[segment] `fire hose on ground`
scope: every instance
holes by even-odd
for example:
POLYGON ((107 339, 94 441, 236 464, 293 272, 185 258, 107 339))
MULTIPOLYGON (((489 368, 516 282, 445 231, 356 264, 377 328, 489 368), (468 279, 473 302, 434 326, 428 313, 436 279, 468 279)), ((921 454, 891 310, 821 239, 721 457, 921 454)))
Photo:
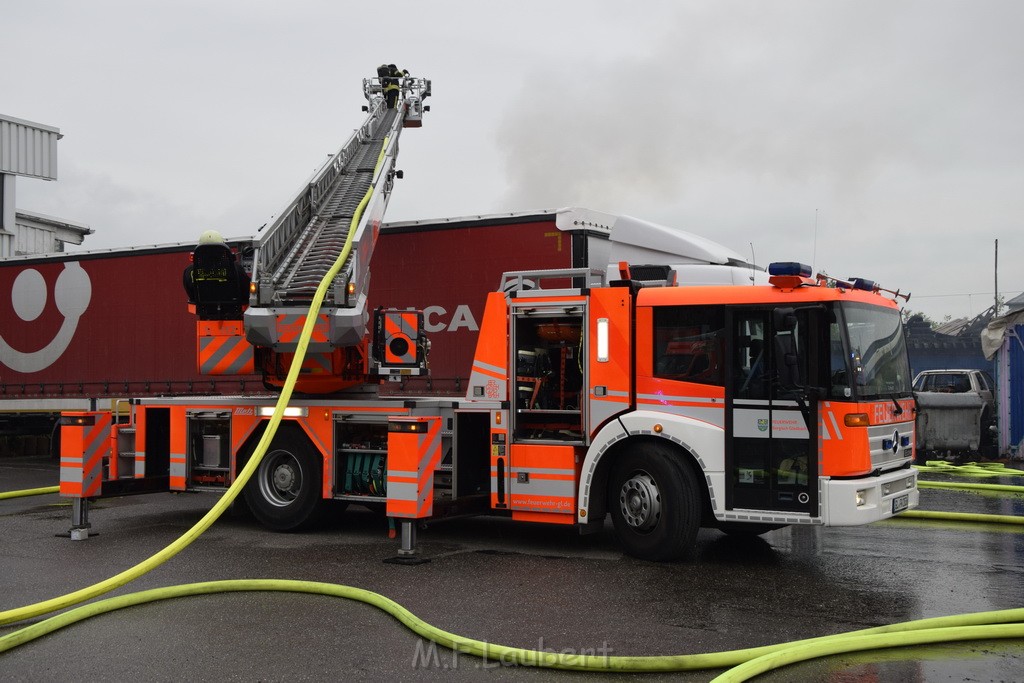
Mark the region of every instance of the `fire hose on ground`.
POLYGON ((4 500, 57 493, 59 492, 59 486, 51 486, 49 487, 45 487, 16 491, 0 492, 0 500, 4 500))
MULTIPOLYGON (((829 655, 893 647, 973 640, 1024 638, 1024 609, 1011 609, 913 621, 836 635, 761 647, 705 654, 654 656, 619 656, 571 655, 503 646, 454 634, 434 627, 383 595, 354 587, 316 582, 262 579, 203 582, 142 591, 90 603, 0 637, 0 653, 89 618, 128 607, 187 596, 250 591, 316 594, 358 601, 382 609, 418 635, 456 651, 507 664, 585 671, 660 672, 704 670, 731 667, 714 681, 742 681, 776 668, 829 655)), ((0 623, 10 623, 67 607, 121 586, 175 555, 217 519, 217 506, 178 541, 188 540, 165 557, 159 553, 140 565, 90 588, 26 608, 31 614, 16 610, 0 613, 0 623)), ((1024 520, 1013 516, 916 511, 905 512, 900 517, 1023 524, 1024 520)), ((923 487, 975 489, 1017 493, 1024 492, 1021 486, 922 482, 923 487)), ((56 492, 51 487, 4 494, 4 498, 56 492)))

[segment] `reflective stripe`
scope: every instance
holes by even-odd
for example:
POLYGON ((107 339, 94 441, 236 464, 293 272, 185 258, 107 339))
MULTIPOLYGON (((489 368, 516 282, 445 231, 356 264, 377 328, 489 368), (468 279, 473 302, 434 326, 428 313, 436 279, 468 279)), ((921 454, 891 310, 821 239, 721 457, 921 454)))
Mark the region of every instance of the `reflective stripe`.
POLYGON ((546 496, 564 498, 573 498, 575 493, 575 482, 571 480, 548 479, 539 477, 531 477, 529 481, 524 483, 520 482, 516 483, 513 490, 513 499, 518 496, 546 496))
POLYGON ((305 358, 302 367, 303 371, 307 371, 311 370, 320 374, 330 374, 333 369, 333 355, 330 353, 308 353, 305 358))
POLYGON ((689 418, 708 423, 720 428, 724 428, 725 418, 724 404, 720 405, 689 405, 689 406, 669 404, 654 405, 654 402, 639 402, 638 407, 649 407, 660 412, 689 418))
POLYGON ((384 362, 390 364, 416 364, 416 346, 418 323, 418 315, 414 312, 407 312, 389 311, 384 314, 384 362), (404 353, 395 353, 392 347, 393 342, 400 339, 406 341, 406 347, 404 353))
POLYGON ((172 453, 170 456, 169 473, 170 479, 170 488, 173 490, 186 490, 186 478, 187 474, 186 461, 186 455, 178 453, 172 453))
POLYGON ((501 377, 505 377, 506 375, 504 367, 489 364, 479 360, 475 360, 472 367, 486 373, 489 372, 501 377))
POLYGON ((696 396, 673 395, 663 394, 638 394, 637 399, 647 402, 662 403, 666 402, 696 404, 716 404, 724 407, 724 400, 720 399, 696 396))
MULTIPOLYGON (((531 467, 513 467, 509 469, 513 474, 517 474, 521 472, 535 473, 543 475, 562 475, 572 477, 575 475, 575 471, 571 469, 545 468, 531 467)), ((493 472, 496 468, 492 467, 493 472)))
POLYGON ((250 374, 254 373, 254 357, 253 348, 245 338, 240 336, 214 336, 199 338, 199 370, 200 374, 219 375, 250 374))
POLYGON ((387 494, 389 499, 417 502, 417 497, 419 489, 418 484, 414 482, 407 483, 394 481, 389 477, 387 488, 387 494))
POLYGON ((838 424, 834 413, 831 410, 827 413, 829 417, 835 431, 838 440, 843 440, 843 433, 838 424))
MULTIPOLYGON (((305 324, 306 316, 299 314, 281 314, 276 317, 277 326, 278 342, 288 344, 297 342, 305 324)), ((309 339, 309 343, 326 343, 328 339, 328 319, 326 314, 319 314, 309 339)))

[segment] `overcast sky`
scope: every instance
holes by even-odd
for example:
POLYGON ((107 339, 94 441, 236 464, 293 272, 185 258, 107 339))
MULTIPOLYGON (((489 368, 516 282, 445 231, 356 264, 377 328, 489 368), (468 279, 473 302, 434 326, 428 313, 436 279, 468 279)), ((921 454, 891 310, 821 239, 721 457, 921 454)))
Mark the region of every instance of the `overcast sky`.
POLYGON ((999 286, 1010 298, 1024 287, 1024 3, 1011 0, 644 2, 605 1, 442 2, 244 1, 41 0, 0 4, 0 113, 60 128, 58 182, 18 178, 17 207, 87 224, 95 230, 82 248, 105 248, 191 240, 210 227, 230 236, 250 235, 283 207, 309 176, 363 120, 361 80, 386 60, 434 81, 423 129, 404 131, 399 166, 407 173, 392 196, 387 221, 578 206, 635 216, 709 237, 763 263, 799 259, 839 277, 862 276, 914 294, 908 307, 935 317, 976 315, 992 304, 994 239, 999 239, 999 286))

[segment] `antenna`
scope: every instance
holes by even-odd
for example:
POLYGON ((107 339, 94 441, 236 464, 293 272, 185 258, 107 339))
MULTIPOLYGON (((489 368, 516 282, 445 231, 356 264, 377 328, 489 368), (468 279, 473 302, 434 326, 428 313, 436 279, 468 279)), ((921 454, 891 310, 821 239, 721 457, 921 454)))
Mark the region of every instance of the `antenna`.
POLYGON ((998 239, 995 239, 994 250, 994 303, 993 318, 999 317, 1000 305, 998 283, 998 239))
POLYGON ((816 260, 817 239, 818 233, 818 210, 816 207, 815 211, 814 232, 813 243, 812 262, 811 264, 812 268, 812 272, 815 272, 816 260))
POLYGON ((752 257, 751 266, 751 277, 750 277, 752 285, 756 285, 756 257, 754 251, 753 243, 751 242, 749 243, 751 250, 752 257))

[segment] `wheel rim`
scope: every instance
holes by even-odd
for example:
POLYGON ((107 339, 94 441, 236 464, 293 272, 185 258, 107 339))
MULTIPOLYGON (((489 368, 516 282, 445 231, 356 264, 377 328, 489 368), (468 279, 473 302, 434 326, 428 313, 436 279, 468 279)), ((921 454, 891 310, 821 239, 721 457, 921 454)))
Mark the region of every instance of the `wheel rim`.
POLYGON ((282 507, 289 505, 300 495, 303 485, 303 470, 297 458, 288 451, 278 450, 266 455, 260 466, 258 479, 261 493, 265 500, 275 506, 282 507))
POLYGON ((650 530, 656 526, 661 516, 661 502, 660 493, 656 482, 647 472, 637 472, 622 484, 619 496, 620 509, 624 520, 630 527, 642 531, 650 530))

